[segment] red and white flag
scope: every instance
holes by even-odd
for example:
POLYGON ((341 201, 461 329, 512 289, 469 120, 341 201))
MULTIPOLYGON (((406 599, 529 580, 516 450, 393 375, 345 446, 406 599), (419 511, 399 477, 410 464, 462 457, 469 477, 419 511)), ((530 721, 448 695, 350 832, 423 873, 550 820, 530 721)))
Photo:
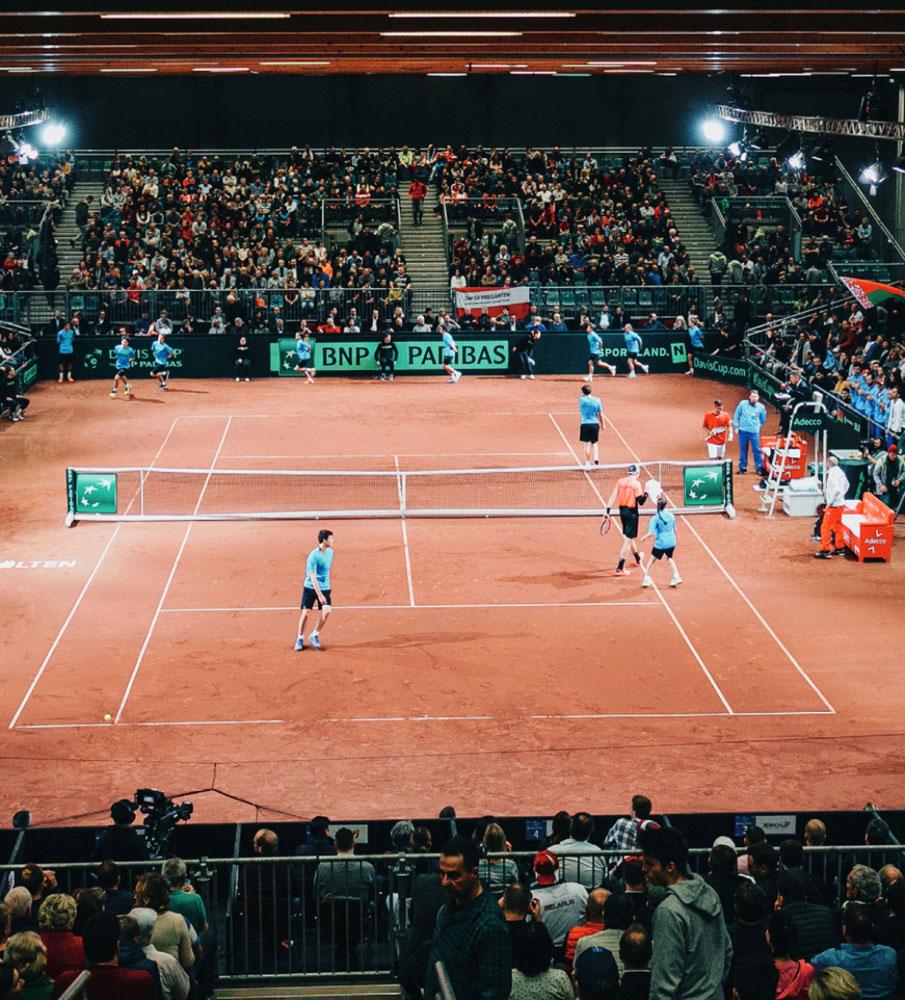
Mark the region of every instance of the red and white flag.
POLYGON ((456 290, 456 306, 458 318, 467 312, 479 317, 485 309, 490 316, 498 315, 507 307, 510 314, 518 319, 522 319, 528 314, 530 305, 530 287, 523 285, 506 287, 474 288, 467 287, 456 290))

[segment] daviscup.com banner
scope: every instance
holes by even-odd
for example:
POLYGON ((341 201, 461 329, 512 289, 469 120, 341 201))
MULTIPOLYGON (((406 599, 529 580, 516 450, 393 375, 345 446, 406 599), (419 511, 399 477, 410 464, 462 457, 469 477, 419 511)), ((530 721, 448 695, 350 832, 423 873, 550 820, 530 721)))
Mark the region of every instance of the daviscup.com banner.
POLYGON ((526 286, 513 286, 515 287, 467 288, 456 289, 456 307, 459 318, 467 311, 478 317, 486 309, 490 316, 499 315, 507 306, 511 315, 521 320, 528 314, 530 303, 530 289, 526 286))

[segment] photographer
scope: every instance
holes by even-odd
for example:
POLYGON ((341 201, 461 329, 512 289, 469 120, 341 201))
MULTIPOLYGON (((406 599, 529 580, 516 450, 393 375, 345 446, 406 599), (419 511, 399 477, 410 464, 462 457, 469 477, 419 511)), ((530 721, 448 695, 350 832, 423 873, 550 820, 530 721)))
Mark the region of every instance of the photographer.
POLYGON ((93 863, 108 860, 123 862, 141 860, 149 860, 149 853, 145 841, 131 825, 136 817, 131 800, 122 799, 114 803, 110 810, 113 825, 105 829, 98 838, 96 846, 90 859, 93 863))

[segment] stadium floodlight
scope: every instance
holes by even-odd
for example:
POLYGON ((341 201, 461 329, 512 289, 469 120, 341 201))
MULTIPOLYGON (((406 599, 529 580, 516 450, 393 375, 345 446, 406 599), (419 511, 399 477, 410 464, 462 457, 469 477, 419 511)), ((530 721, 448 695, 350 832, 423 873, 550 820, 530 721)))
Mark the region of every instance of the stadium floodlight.
POLYGON ((29 143, 23 141, 18 144, 17 152, 18 154, 18 161, 20 165, 26 165, 37 158, 39 154, 37 149, 29 143))
POLYGON ((803 170, 806 164, 806 157, 803 150, 800 149, 788 158, 787 162, 789 167, 794 170, 803 170))
POLYGON ((892 170, 898 173, 905 173, 905 156, 899 155, 893 162, 891 166, 892 170))
POLYGON ((747 144, 744 138, 743 139, 733 141, 727 146, 727 150, 732 157, 738 159, 743 163, 747 158, 747 144))
POLYGON ((878 159, 863 168, 859 176, 859 181, 864 184, 874 187, 880 184, 888 178, 888 174, 879 159, 878 159))
POLYGON ((43 146, 51 147, 58 146, 62 141, 66 132, 65 126, 58 122, 50 122, 42 129, 40 139, 43 146))
POLYGON ((704 138, 710 143, 715 144, 720 144, 724 141, 726 132, 725 127, 721 121, 714 119, 708 119, 703 122, 701 127, 704 138))

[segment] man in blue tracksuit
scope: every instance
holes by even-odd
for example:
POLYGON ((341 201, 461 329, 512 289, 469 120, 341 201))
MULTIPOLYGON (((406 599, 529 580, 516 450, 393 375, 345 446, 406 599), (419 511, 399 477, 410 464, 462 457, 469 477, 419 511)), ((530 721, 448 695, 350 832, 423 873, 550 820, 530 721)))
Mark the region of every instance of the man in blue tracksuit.
POLYGON ((761 430, 767 419, 766 409, 759 399, 759 391, 751 390, 747 399, 738 404, 733 417, 733 424, 739 440, 739 461, 738 474, 745 474, 747 470, 748 447, 750 445, 757 473, 763 477, 764 473, 762 452, 760 442, 761 430))

